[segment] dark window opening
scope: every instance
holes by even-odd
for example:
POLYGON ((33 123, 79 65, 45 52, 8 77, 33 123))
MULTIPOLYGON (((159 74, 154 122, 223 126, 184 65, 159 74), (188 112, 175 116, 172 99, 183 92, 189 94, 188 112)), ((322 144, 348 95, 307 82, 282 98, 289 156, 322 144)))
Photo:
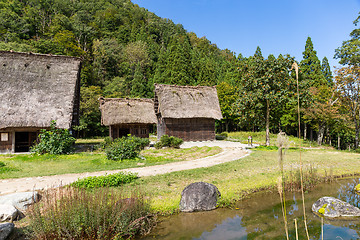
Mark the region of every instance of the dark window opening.
POLYGON ((119 137, 121 137, 125 136, 126 137, 129 133, 130 135, 130 129, 128 128, 119 128, 119 137))
POLYGON ((27 152, 31 149, 29 148, 34 145, 36 141, 37 137, 37 136, 36 132, 16 132, 15 135, 15 152, 27 152))

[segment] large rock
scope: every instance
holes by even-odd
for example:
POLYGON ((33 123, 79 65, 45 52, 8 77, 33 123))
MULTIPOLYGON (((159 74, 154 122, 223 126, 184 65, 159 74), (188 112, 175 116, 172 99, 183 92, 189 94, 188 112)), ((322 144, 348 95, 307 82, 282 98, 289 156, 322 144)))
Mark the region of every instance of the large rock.
POLYGON ((312 205, 312 211, 325 217, 331 218, 346 217, 359 217, 360 215, 360 209, 346 202, 340 200, 333 197, 323 197, 318 200, 312 205))
POLYGON ((2 223, 4 224, 0 224, 0 240, 4 240, 10 235, 14 228, 14 224, 12 223, 2 223))
POLYGON ((217 187, 211 184, 203 182, 197 182, 189 185, 182 191, 181 195, 182 195, 180 203, 180 210, 183 212, 206 211, 216 209, 217 201, 221 195, 217 187))
POLYGON ((16 219, 18 215, 18 211, 14 206, 6 204, 0 204, 0 222, 7 221, 12 221, 16 219))
POLYGON ((29 206, 39 201, 40 197, 40 195, 36 192, 18 192, 20 193, 15 193, 2 196, 0 196, 0 204, 12 205, 13 206, 19 210, 21 211, 25 211, 29 206))

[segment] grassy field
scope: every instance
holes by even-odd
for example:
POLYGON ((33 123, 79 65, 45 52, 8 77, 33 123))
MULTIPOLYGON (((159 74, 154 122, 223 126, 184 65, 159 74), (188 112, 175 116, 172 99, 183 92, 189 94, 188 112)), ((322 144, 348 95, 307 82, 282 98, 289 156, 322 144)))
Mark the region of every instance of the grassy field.
POLYGON ((160 149, 162 150, 151 149, 142 151, 141 155, 145 157, 145 160, 140 158, 132 160, 126 160, 118 162, 106 159, 106 155, 102 152, 96 152, 92 153, 88 152, 65 155, 53 156, 55 155, 44 155, 40 156, 28 154, 14 155, 0 155, 0 162, 6 163, 4 167, 0 167, 0 179, 12 178, 29 177, 42 176, 72 173, 92 172, 97 171, 121 169, 147 166, 163 164, 171 162, 187 160, 214 155, 222 151, 220 147, 194 147, 189 149, 160 149))
MULTIPOLYGON (((266 133, 264 131, 262 132, 232 132, 228 133, 228 139, 230 140, 234 140, 239 141, 242 143, 247 144, 248 140, 248 136, 252 136, 253 142, 254 143, 262 145, 266 144, 265 143, 265 137, 266 133)), ((301 142, 301 147, 318 147, 317 143, 314 141, 303 140, 293 136, 288 136, 290 145, 289 147, 299 147, 301 142)), ((271 132, 270 137, 270 144, 272 145, 276 145, 277 134, 272 134, 271 132)))
MULTIPOLYGON (((211 167, 177 172, 151 177, 145 177, 138 180, 130 186, 137 185, 145 191, 152 198, 151 203, 154 210, 161 213, 171 213, 177 211, 181 196, 181 191, 190 183, 201 181, 211 183, 217 186, 222 194, 220 204, 222 206, 229 206, 237 200, 247 196, 250 193, 261 190, 274 189, 277 183, 277 179, 280 175, 277 151, 271 151, 255 150, 250 156, 239 160, 211 167)), ((348 175, 360 173, 360 154, 324 149, 318 149, 314 150, 302 150, 302 156, 304 167, 304 172, 322 177, 331 175, 335 176, 348 175)), ((284 167, 288 174, 294 174, 299 168, 299 150, 288 150, 285 155, 284 167)))

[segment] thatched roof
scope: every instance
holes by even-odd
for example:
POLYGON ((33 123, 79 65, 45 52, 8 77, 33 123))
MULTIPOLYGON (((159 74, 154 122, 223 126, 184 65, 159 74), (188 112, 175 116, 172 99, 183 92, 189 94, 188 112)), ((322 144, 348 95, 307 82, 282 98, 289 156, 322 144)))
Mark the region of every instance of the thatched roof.
POLYGON ((75 97, 78 93, 79 82, 79 74, 81 63, 80 59, 73 57, 26 53, 8 52, 0 51, 0 129, 18 127, 49 127, 51 120, 56 120, 57 127, 62 128, 70 128, 73 120, 75 97))
POLYGON ((124 124, 138 123, 147 124, 154 124, 157 122, 156 117, 154 111, 154 104, 152 99, 140 99, 118 98, 100 98, 101 120, 102 124, 107 126, 111 125, 124 124))
POLYGON ((158 101, 158 107, 156 102, 155 107, 156 112, 160 112, 163 118, 205 118, 220 119, 222 118, 216 87, 200 86, 181 86, 171 85, 155 84, 155 101, 158 101))

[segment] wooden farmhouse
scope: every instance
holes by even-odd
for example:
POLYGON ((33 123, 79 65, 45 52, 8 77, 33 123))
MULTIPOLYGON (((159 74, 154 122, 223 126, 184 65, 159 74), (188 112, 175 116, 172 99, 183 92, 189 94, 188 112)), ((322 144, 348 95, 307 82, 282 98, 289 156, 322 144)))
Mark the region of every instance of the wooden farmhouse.
POLYGON ((156 117, 153 109, 154 104, 152 99, 140 99, 118 98, 100 98, 101 122, 104 126, 109 126, 109 136, 114 139, 130 134, 139 137, 148 138, 150 129, 156 122, 156 117))
POLYGON ((178 137, 186 141, 194 141, 215 140, 215 120, 218 120, 222 118, 216 87, 198 86, 179 86, 171 85, 155 84, 155 98, 154 103, 155 113, 157 117, 157 122, 158 140, 162 135, 166 135, 178 137))
POLYGON ((80 59, 73 57, 49 55, 0 51, 0 153, 26 152, 36 140, 40 129, 48 129, 52 120, 55 120, 57 128, 70 129, 74 125, 78 125, 79 111, 79 97, 80 93, 79 82, 79 77, 81 65, 80 59))

